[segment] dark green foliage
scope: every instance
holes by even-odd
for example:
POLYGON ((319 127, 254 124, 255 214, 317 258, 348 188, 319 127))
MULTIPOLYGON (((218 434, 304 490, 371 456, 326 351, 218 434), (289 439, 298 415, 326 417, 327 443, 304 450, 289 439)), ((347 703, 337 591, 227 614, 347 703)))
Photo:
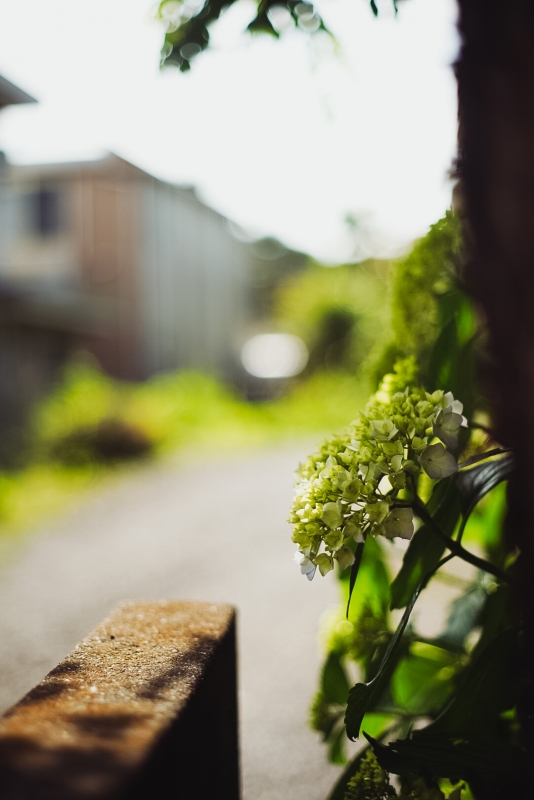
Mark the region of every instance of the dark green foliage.
MULTIPOLYGON (((311 727, 321 733, 328 749, 328 758, 336 763, 345 762, 344 743, 346 739, 344 718, 350 686, 343 664, 345 660, 357 661, 361 666, 366 680, 370 681, 375 676, 391 638, 389 630, 389 579, 381 546, 377 540, 369 539, 362 553, 361 565, 359 570, 357 588, 351 603, 351 622, 346 624, 350 631, 350 635, 336 635, 331 639, 329 652, 323 666, 319 690, 315 696, 310 711, 311 727)), ((342 579, 342 585, 348 597, 351 568, 342 579)))
POLYGON ((454 284, 460 257, 460 240, 459 221, 450 211, 443 218, 431 227, 427 235, 418 242, 407 256, 398 263, 393 284, 393 328, 396 341, 406 353, 415 353, 423 364, 428 357, 440 330, 441 324, 438 306, 438 298, 449 291, 454 284))
POLYGON ((387 800, 387 798, 396 797, 397 793, 390 783, 388 773, 382 769, 372 751, 368 750, 362 760, 358 770, 354 776, 349 780, 344 796, 344 800, 387 800))
POLYGON ((473 659, 460 676, 458 688, 452 701, 438 718, 426 728, 414 734, 418 739, 436 735, 498 737, 500 729, 499 718, 501 713, 514 707, 517 700, 518 682, 509 678, 518 673, 520 655, 521 635, 517 627, 501 633, 490 641, 484 649, 474 655, 473 659))
MULTIPOLYGON (((162 51, 162 64, 170 64, 178 66, 183 72, 190 69, 192 58, 210 45, 209 28, 212 23, 219 18, 222 12, 233 4, 237 0, 208 0, 193 17, 171 15, 162 51)), ((295 24, 303 33, 312 34, 318 31, 329 32, 320 16, 315 9, 312 3, 301 0, 257 0, 257 14, 247 27, 250 33, 265 33, 277 38, 281 35, 269 17, 269 10, 274 6, 282 6, 286 8, 295 24)), ((174 0, 161 0, 159 7, 160 16, 167 19, 166 6, 170 8, 174 0)), ((368 0, 373 14, 378 16, 378 8, 374 0, 368 0)), ((396 11, 397 9, 397 0, 391 0, 396 11)))
MULTIPOLYGON (((445 534, 451 536, 462 515, 462 529, 476 506, 491 490, 501 482, 508 479, 514 465, 513 457, 510 453, 499 460, 478 465, 437 484, 427 506, 434 520, 445 534)), ((422 575, 429 571, 439 560, 445 549, 444 542, 436 537, 428 525, 423 525, 414 535, 405 554, 402 566, 391 586, 391 608, 402 608, 408 603, 422 575)))
POLYGON ((399 800, 444 800, 444 795, 437 785, 434 780, 429 781, 421 776, 416 776, 410 775, 401 777, 401 785, 400 789, 399 800))
POLYGON ((388 325, 389 311, 384 300, 388 290, 388 280, 391 262, 369 259, 356 264, 347 264, 329 268, 310 260, 306 268, 280 279, 272 297, 272 306, 270 310, 280 328, 295 334, 304 340, 310 353, 306 374, 320 373, 326 370, 329 374, 347 372, 352 375, 368 360, 377 340, 388 325))
POLYGON ((344 800, 346 790, 349 782, 355 775, 358 771, 363 760, 371 750, 368 748, 364 748, 348 763, 333 788, 327 800, 344 800))
POLYGON ((367 736, 382 768, 393 774, 427 774, 448 779, 455 783, 460 780, 475 781, 477 773, 485 774, 494 780, 498 776, 512 776, 521 772, 520 754, 512 748, 503 745, 501 741, 487 737, 475 739, 436 735, 419 739, 415 737, 393 742, 386 746, 367 736))
POLYGON ((515 467, 514 455, 510 453, 497 461, 485 463, 457 475, 455 482, 461 502, 461 511, 463 520, 460 535, 471 514, 480 501, 493 489, 502 482, 508 480, 515 467))
POLYGON ((453 387, 449 373, 451 357, 459 347, 465 347, 472 333, 471 309, 466 299, 456 288, 457 277, 461 264, 460 221, 450 210, 445 216, 430 228, 428 234, 416 243, 408 255, 397 262, 393 275, 392 296, 392 318, 393 338, 384 345, 373 369, 374 380, 377 384, 383 374, 390 371, 398 358, 412 355, 416 358, 422 377, 430 391, 445 386, 459 396, 458 385, 464 390, 469 388, 469 384, 462 384, 461 377, 467 375, 468 366, 461 361, 457 364, 460 372, 453 387))
POLYGON ((448 778, 452 781, 464 780, 475 783, 492 775, 504 777, 521 774, 521 753, 511 739, 502 715, 516 705, 518 692, 518 682, 512 678, 518 674, 521 646, 521 635, 517 627, 502 632, 477 654, 461 674, 454 697, 434 722, 422 729, 415 731, 407 738, 390 743, 387 747, 368 736, 381 766, 394 774, 429 774, 437 778, 448 778))
POLYGON ((105 419, 95 425, 77 428, 55 443, 51 456, 68 465, 74 466, 92 463, 103 464, 137 459, 149 456, 153 450, 153 443, 143 431, 134 425, 126 423, 119 419, 105 419))
POLYGON ((345 308, 326 308, 319 322, 317 334, 311 346, 308 367, 309 372, 326 368, 330 370, 347 368, 351 365, 354 335, 357 324, 357 315, 345 308))
MULTIPOLYGON (((405 553, 403 564, 392 584, 377 591, 382 602, 390 595, 391 607, 406 609, 394 635, 390 630, 388 613, 378 603, 371 609, 366 592, 365 577, 369 569, 367 549, 377 543, 367 540, 361 566, 342 582, 356 609, 352 648, 347 641, 344 652, 359 663, 364 679, 350 690, 345 719, 348 737, 356 738, 371 713, 390 714, 384 724, 396 726, 398 740, 387 746, 381 745, 376 736, 368 736, 383 769, 403 775, 401 797, 443 798, 436 779, 466 780, 480 788, 492 776, 499 785, 511 773, 520 777, 520 727, 514 712, 517 688, 519 664, 520 638, 519 618, 510 588, 479 576, 453 604, 444 630, 432 640, 424 640, 409 625, 410 613, 419 595, 441 562, 449 538, 461 537, 473 513, 490 524, 498 524, 500 517, 484 516, 492 492, 509 477, 514 467, 513 455, 495 448, 494 460, 480 461, 481 436, 470 444, 471 426, 460 439, 459 449, 469 446, 467 466, 453 476, 437 483, 426 505, 425 523, 415 533, 405 553), (411 721, 424 718, 432 722, 410 734, 411 721), (479 629, 481 638, 473 649, 469 642, 479 629)), ((434 348, 406 350, 417 358, 429 391, 444 387, 462 400, 465 414, 470 420, 482 401, 476 389, 476 363, 479 345, 470 304, 453 283, 460 250, 453 218, 450 214, 429 235, 404 262, 403 267, 411 283, 433 298, 433 334, 430 317, 423 321, 434 348), (443 261, 427 282, 422 265, 434 250, 443 261)), ((478 540, 502 569, 511 559, 500 531, 483 531, 478 540)), ((406 307, 398 317, 407 329, 413 323, 406 307)), ((357 768, 354 762, 345 774, 345 786, 357 768)), ((418 331, 416 324, 409 333, 417 346, 418 331)), ((341 798, 341 780, 332 797, 341 798)), ((513 776, 510 786, 519 785, 513 776)))
MULTIPOLYGON (((343 800, 388 800, 388 798, 399 798, 399 800, 443 800, 444 796, 435 781, 426 779, 420 775, 411 775, 403 777, 401 781, 400 793, 391 785, 388 771, 382 768, 372 750, 366 750, 360 759, 358 769, 346 783, 343 800)), ((332 794, 329 800, 335 800, 336 795, 332 794)))

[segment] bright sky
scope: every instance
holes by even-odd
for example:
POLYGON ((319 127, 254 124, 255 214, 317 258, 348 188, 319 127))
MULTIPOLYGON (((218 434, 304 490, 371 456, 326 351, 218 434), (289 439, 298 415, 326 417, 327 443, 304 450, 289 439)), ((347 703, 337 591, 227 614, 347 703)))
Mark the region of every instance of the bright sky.
POLYGON ((373 18, 367 0, 318 0, 317 7, 341 45, 339 54, 320 37, 313 46, 307 37, 291 30, 279 42, 267 37, 242 37, 255 6, 243 0, 212 29, 213 50, 197 57, 189 74, 158 69, 162 32, 152 0, 0 0, 0 73, 40 100, 38 105, 6 109, 0 116, 0 147, 16 162, 60 161, 93 156, 109 149, 161 178, 195 185, 203 199, 248 230, 277 236, 290 245, 333 261, 349 257, 355 244, 344 221, 348 213, 360 220, 363 239, 359 247, 381 253, 405 246, 438 219, 450 204, 451 188, 446 176, 455 152, 456 94, 451 67, 457 48, 454 0, 406 0, 396 19, 389 12, 389 0, 378 3, 386 12, 382 19, 373 18))

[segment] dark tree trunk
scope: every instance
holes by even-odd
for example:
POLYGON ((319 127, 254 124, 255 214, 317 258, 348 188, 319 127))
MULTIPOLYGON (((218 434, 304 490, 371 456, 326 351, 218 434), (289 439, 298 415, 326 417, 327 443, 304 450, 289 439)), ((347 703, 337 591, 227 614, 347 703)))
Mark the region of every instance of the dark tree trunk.
POLYGON ((463 194, 468 225, 468 260, 465 277, 487 318, 493 367, 493 397, 497 429, 503 442, 509 443, 516 449, 518 468, 510 490, 507 534, 520 552, 516 587, 524 618, 526 633, 526 651, 522 684, 521 715, 531 755, 534 739, 534 345, 534 0, 458 0, 463 44, 457 69, 460 123, 460 156, 463 194))

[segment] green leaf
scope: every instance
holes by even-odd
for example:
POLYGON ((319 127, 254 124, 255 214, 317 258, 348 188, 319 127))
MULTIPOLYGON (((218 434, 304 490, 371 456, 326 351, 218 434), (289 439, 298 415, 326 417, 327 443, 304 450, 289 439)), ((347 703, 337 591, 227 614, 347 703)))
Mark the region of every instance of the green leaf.
POLYGON ((362 726, 369 734, 376 738, 380 738, 385 735, 387 731, 395 720, 391 713, 386 713, 370 712, 365 715, 362 726))
POLYGON ((370 0, 370 6, 372 11, 375 16, 378 16, 378 8, 376 4, 376 0, 370 0))
MULTIPOLYGON (((507 479, 514 469, 514 456, 510 454, 496 461, 481 464, 469 470, 458 472, 453 476, 438 483, 427 505, 427 509, 443 532, 451 537, 461 514, 463 518, 462 527, 464 527, 471 513, 481 499, 501 482, 507 479)), ((415 533, 405 553, 402 566, 391 586, 391 608, 401 608, 405 606, 422 576, 438 562, 445 549, 444 545, 427 525, 422 525, 415 533)))
POLYGON ((348 737, 353 740, 358 738, 363 718, 367 710, 372 710, 373 704, 378 701, 389 681, 390 677, 403 653, 400 644, 412 610, 420 593, 425 587, 428 581, 435 571, 435 566, 421 580, 405 610, 395 633, 391 639, 377 674, 368 684, 357 684, 350 690, 345 719, 348 737))
POLYGON ((345 715, 345 722, 348 737, 353 741, 359 737, 360 728, 368 706, 380 680, 380 673, 368 684, 357 684, 351 688, 349 695, 349 699, 345 715))
POLYGON ((434 713, 440 709, 449 697, 453 689, 453 685, 448 674, 445 679, 439 676, 443 670, 451 665, 451 659, 448 653, 442 650, 444 658, 440 660, 412 654, 401 660, 392 678, 391 685, 391 691, 394 702, 407 712, 425 716, 434 713))
POLYGON ((460 345, 458 339, 456 318, 452 317, 443 327, 437 339, 432 352, 428 372, 428 384, 430 391, 442 388, 445 386, 449 389, 451 366, 451 362, 458 359, 460 350, 460 345))
MULTIPOLYGON (((377 616, 386 617, 389 608, 390 594, 390 578, 385 560, 383 547, 378 540, 372 537, 368 537, 364 548, 362 560, 358 574, 357 587, 352 596, 350 608, 350 616, 353 620, 358 619, 365 605, 369 606, 377 616)), ((347 603, 350 586, 349 570, 347 569, 341 580, 344 596, 347 603)))
MULTIPOLYGON (((408 604, 423 576, 437 564, 445 549, 443 542, 435 535, 430 527, 423 524, 415 533, 405 553, 401 567, 391 586, 391 609, 402 608, 408 604)), ((460 516, 460 496, 455 487, 456 476, 439 482, 435 487, 432 495, 427 505, 427 509, 443 532, 450 536, 453 532, 460 516)))
MULTIPOLYGON (((432 350, 428 372, 428 383, 430 390, 443 389, 452 392, 456 398, 461 400, 464 406, 464 414, 470 419, 474 409, 476 376, 475 363, 475 338, 473 334, 473 317, 470 302, 460 291, 454 290, 439 296, 438 306, 441 331, 432 350)), ((469 431, 462 428, 459 433, 460 446, 465 445, 469 437, 469 431)))
POLYGON ((512 628, 495 637, 462 672, 460 679, 460 686, 450 703, 435 721, 414 736, 426 736, 438 734, 449 734, 455 736, 497 736, 499 731, 499 715, 504 711, 513 707, 517 701, 518 681, 512 677, 519 674, 520 650, 519 628, 512 628))
POLYGON ((454 782, 461 780, 470 781, 475 774, 479 773, 487 775, 517 775, 521 768, 521 754, 501 740, 492 737, 466 738, 433 735, 423 738, 413 735, 409 738, 392 742, 386 746, 370 736, 366 736, 382 768, 393 774, 430 774, 436 778, 447 778, 454 782))
POLYGON ((438 308, 439 326, 441 330, 451 319, 455 318, 458 333, 459 341, 463 344, 473 335, 473 315, 470 302, 466 295, 460 290, 455 288, 438 295, 438 308))
POLYGON ((323 667, 321 678, 321 689, 327 703, 338 703, 344 707, 347 702, 350 686, 344 669, 341 663, 341 655, 335 652, 330 652, 323 667))
POLYGON ((486 590, 479 584, 474 584, 466 590, 467 591, 452 602, 450 611, 445 628, 438 638, 454 646, 463 647, 466 638, 479 623, 482 610, 488 598, 486 590))
MULTIPOLYGON (((458 288, 438 295, 438 312, 440 332, 436 340, 431 354, 428 372, 428 383, 431 390, 447 387, 455 393, 453 387, 449 385, 451 380, 455 380, 454 373, 458 374, 462 352, 467 344, 473 338, 473 315, 469 299, 458 288)), ((463 388, 456 385, 456 389, 463 388)))
POLYGON ((455 475, 455 483, 461 498, 460 506, 463 519, 462 530, 470 515, 481 499, 500 483, 508 479, 515 469, 515 459, 513 454, 509 453, 498 460, 480 464, 468 470, 461 471, 455 475))
POLYGON ((350 574, 349 585, 349 593, 346 612, 346 615, 348 619, 351 599, 359 570, 361 565, 365 543, 366 542, 359 542, 356 548, 355 555, 355 559, 352 565, 350 574))

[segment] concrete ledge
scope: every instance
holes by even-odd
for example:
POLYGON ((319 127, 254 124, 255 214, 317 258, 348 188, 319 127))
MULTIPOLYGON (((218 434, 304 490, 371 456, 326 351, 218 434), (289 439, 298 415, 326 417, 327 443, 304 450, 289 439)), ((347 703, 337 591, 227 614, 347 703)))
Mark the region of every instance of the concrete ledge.
POLYGON ((0 719, 0 800, 156 800, 171 798, 175 800, 236 800, 240 797, 237 724, 235 617, 232 607, 202 603, 173 601, 167 602, 121 604, 59 665, 41 683, 0 719))

